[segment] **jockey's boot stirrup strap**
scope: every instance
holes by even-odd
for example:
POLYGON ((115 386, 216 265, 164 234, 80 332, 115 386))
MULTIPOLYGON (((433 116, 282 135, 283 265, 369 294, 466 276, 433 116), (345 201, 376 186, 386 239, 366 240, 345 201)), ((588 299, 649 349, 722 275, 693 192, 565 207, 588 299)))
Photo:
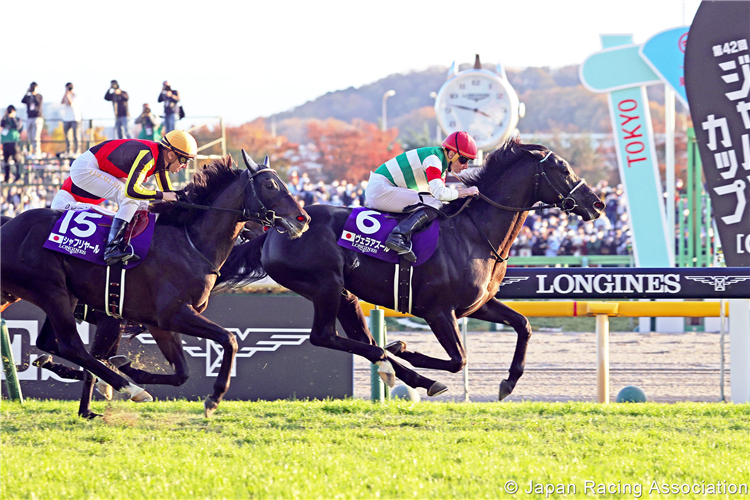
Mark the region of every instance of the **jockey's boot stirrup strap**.
POLYGON ((412 249, 411 237, 414 233, 419 231, 428 227, 431 221, 436 217, 437 213, 433 210, 420 209, 414 212, 406 218, 401 221, 392 231, 385 243, 387 247, 401 255, 409 262, 416 262, 416 256, 412 249))

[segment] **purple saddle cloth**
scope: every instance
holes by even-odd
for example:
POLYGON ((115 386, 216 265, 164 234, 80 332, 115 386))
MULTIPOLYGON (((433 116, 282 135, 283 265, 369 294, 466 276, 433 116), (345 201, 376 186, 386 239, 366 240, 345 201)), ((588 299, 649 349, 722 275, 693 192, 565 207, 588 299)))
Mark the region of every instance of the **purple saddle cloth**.
MULTIPOLYGON (((92 209, 81 211, 65 211, 58 220, 43 247, 67 255, 79 258, 100 265, 105 265, 103 258, 104 250, 112 222, 112 218, 92 209)), ((141 259, 136 262, 129 263, 123 267, 129 269, 135 267, 145 259, 150 245, 154 230, 156 216, 149 213, 146 227, 130 239, 130 244, 133 248, 134 252, 141 259)), ((126 231, 126 236, 132 233, 130 226, 126 231)))
MULTIPOLYGON (((398 263, 399 255, 384 245, 388 236, 398 223, 397 219, 388 217, 381 212, 367 208, 355 208, 345 223, 338 245, 353 251, 377 258, 387 262, 398 263)), ((413 266, 421 265, 429 259, 436 249, 439 233, 439 222, 436 218, 428 228, 412 236, 413 250, 418 258, 413 266)))

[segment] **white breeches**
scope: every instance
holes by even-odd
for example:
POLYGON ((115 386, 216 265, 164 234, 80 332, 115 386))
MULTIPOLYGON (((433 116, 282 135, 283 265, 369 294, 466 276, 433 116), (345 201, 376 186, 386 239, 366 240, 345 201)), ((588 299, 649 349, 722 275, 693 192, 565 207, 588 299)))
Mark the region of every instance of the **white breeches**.
POLYGON ((73 162, 70 169, 70 173, 73 183, 82 189, 97 196, 117 203, 119 208, 116 217, 126 221, 130 222, 138 209, 148 210, 148 200, 138 200, 127 197, 125 193, 125 180, 116 177, 99 169, 97 159, 90 151, 86 151, 73 162))
POLYGON ((107 215, 114 216, 116 213, 97 205, 78 201, 67 191, 60 189, 53 199, 50 208, 56 210, 86 210, 90 208, 107 215))
POLYGON ((405 207, 416 204, 423 203, 432 207, 439 209, 443 206, 442 202, 430 195, 420 194, 416 191, 406 188, 399 187, 392 185, 386 177, 372 171, 365 192, 366 202, 366 206, 378 210, 392 212, 402 212, 405 207))

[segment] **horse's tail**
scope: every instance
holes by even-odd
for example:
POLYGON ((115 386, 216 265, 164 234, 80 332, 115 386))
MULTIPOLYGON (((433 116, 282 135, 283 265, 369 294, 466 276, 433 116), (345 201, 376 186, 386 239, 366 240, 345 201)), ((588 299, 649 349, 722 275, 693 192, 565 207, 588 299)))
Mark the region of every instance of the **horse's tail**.
POLYGON ((261 264, 261 251, 267 237, 268 233, 266 233, 253 239, 246 243, 235 246, 226 261, 220 269, 221 274, 216 283, 212 292, 219 292, 248 285, 266 277, 267 275, 261 264))

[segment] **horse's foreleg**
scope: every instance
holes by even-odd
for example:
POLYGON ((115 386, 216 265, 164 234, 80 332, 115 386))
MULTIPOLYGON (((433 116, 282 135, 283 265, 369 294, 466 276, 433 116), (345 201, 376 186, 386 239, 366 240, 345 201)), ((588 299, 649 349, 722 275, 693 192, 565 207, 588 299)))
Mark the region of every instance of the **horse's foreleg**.
POLYGON ((512 361, 509 372, 509 377, 501 382, 499 390, 499 400, 503 400, 506 397, 511 394, 517 382, 523 374, 525 365, 525 360, 527 348, 532 332, 529 322, 526 317, 520 314, 493 297, 493 298, 468 317, 490 322, 506 324, 513 327, 517 333, 517 341, 512 361))
MULTIPOLYGON (((52 356, 46 355, 41 355, 33 363, 34 366, 51 371, 59 377, 72 380, 84 380, 84 371, 59 363, 52 362, 52 356)), ((46 317, 37 339, 37 347, 42 350, 59 356, 60 352, 52 325, 51 321, 46 317)))
POLYGON ((154 384, 179 386, 185 383, 189 377, 189 368, 185 357, 180 334, 175 332, 164 330, 151 326, 149 330, 165 358, 174 368, 175 373, 171 374, 157 374, 134 368, 129 362, 119 367, 119 370, 126 374, 135 382, 139 384, 154 384))
POLYGON ((220 368, 214 387, 214 393, 204 401, 204 415, 209 418, 215 411, 229 387, 232 367, 236 353, 238 349, 238 345, 234 335, 201 315, 190 304, 184 304, 169 320, 158 326, 164 330, 178 332, 188 335, 213 341, 221 345, 223 349, 223 357, 220 368))

